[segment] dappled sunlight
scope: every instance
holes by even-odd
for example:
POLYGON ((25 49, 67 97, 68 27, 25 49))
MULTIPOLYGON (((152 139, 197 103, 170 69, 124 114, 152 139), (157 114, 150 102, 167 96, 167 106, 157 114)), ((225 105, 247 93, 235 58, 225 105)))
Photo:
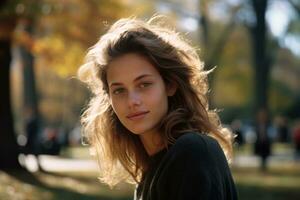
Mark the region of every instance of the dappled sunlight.
POLYGON ((109 187, 102 184, 97 180, 95 173, 81 171, 77 172, 74 171, 70 172, 53 173, 47 172, 37 172, 33 174, 28 174, 28 172, 13 172, 9 174, 5 172, 0 171, 0 183, 3 187, 0 188, 0 199, 27 200, 37 200, 41 199, 46 200, 63 199, 67 200, 82 199, 105 199, 126 200, 132 199, 133 190, 133 186, 126 184, 121 184, 112 190, 109 187), (29 182, 23 181, 33 176, 37 181, 29 182))

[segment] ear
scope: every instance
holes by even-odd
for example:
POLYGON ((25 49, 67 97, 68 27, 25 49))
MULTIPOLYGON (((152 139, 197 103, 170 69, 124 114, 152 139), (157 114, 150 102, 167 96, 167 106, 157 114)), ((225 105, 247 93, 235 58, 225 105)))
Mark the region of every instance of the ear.
POLYGON ((176 93, 178 86, 175 82, 171 82, 167 84, 166 87, 167 96, 172 96, 176 93))

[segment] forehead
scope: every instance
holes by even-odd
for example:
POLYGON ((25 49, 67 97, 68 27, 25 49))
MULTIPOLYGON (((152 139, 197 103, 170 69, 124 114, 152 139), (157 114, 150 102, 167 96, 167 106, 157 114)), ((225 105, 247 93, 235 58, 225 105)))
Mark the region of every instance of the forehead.
POLYGON ((107 71, 107 80, 108 84, 112 83, 113 82, 123 82, 134 81, 137 77, 147 74, 145 75, 150 75, 153 77, 160 77, 160 75, 155 66, 144 57, 140 55, 133 53, 130 53, 123 55, 111 61, 108 66, 107 71))

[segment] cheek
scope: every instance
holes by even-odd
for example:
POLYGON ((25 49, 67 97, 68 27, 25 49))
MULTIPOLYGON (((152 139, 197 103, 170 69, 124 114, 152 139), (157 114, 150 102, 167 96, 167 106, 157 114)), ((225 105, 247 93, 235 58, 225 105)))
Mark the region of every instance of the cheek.
POLYGON ((122 101, 111 99, 110 103, 113 109, 113 110, 118 117, 119 117, 121 113, 122 113, 124 108, 123 108, 124 106, 122 105, 122 101))
POLYGON ((156 90, 151 93, 152 94, 147 95, 147 99, 146 97, 147 102, 155 108, 158 108, 158 111, 165 111, 165 110, 168 105, 168 99, 166 94, 165 91, 160 88, 159 90, 156 90))

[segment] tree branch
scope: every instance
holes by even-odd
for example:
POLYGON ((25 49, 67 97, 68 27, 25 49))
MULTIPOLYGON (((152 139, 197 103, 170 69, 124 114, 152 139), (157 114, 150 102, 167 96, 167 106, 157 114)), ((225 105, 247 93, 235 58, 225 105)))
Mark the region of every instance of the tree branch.
POLYGON ((227 40, 230 35, 230 33, 234 30, 235 22, 235 18, 236 14, 240 8, 242 6, 238 5, 240 6, 237 6, 232 9, 232 13, 229 21, 218 39, 215 44, 213 49, 210 54, 209 57, 206 62, 209 66, 207 67, 214 67, 218 62, 221 56, 221 52, 222 52, 227 40))

